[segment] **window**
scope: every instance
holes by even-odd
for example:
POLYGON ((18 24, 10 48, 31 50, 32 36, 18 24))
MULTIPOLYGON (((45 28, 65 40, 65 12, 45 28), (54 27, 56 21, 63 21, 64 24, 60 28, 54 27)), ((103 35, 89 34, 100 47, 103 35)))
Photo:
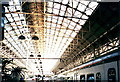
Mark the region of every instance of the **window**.
POLYGON ((87 77, 87 82, 94 82, 94 74, 88 74, 87 77))
POLYGON ((81 75, 80 78, 80 82, 85 82, 85 75, 81 75))
POLYGON ((96 74, 96 82, 101 82, 101 73, 99 72, 97 73, 96 74))
POLYGON ((78 73, 75 73, 74 76, 74 80, 77 80, 78 73))
POLYGON ((4 14, 5 16, 4 12, 5 14, 5 9, 2 5, 2 17, 0 19, 1 23, 0 28, 0 40, 1 42, 4 38, 4 28, 5 20, 4 22, 5 19, 4 14))
POLYGON ((108 71, 108 82, 116 82, 116 72, 115 68, 109 68, 108 71))

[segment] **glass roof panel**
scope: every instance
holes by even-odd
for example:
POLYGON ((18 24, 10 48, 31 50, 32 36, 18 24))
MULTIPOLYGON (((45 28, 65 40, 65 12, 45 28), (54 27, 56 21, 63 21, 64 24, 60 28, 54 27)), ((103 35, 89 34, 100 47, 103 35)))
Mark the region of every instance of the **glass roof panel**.
POLYGON ((52 9, 50 8, 48 8, 48 10, 51 14, 52 13, 52 9))
POLYGON ((15 23, 18 25, 21 25, 21 22, 20 21, 15 23))
POLYGON ((64 11, 66 10, 66 6, 62 5, 61 6, 61 11, 65 12, 64 11))
POLYGON ((69 0, 63 0, 62 2, 63 4, 67 4, 69 0))
POLYGON ((78 9, 79 10, 83 12, 85 10, 86 6, 82 4, 79 4, 78 9))
POLYGON ((61 4, 54 3, 54 9, 58 9, 59 11, 60 5, 61 4))
POLYGON ((79 3, 81 3, 87 6, 88 5, 90 1, 82 1, 79 3))
POLYGON ((20 20, 19 17, 14 17, 15 22, 16 21, 19 21, 20 20))
POLYGON ((88 19, 88 16, 84 15, 81 17, 84 19, 88 19))
POLYGON ((87 15, 91 15, 93 11, 92 9, 88 8, 87 8, 85 12, 87 15))
POLYGON ((83 14, 77 11, 74 13, 75 18, 76 17, 81 17, 82 15, 83 14))
POLYGON ((63 17, 65 12, 64 11, 60 11, 59 15, 60 13, 61 17, 62 15, 63 17))
POLYGON ((89 7, 93 9, 94 10, 98 4, 99 3, 93 2, 89 4, 89 7))
POLYGON ((10 14, 14 17, 18 17, 18 14, 14 13, 12 13, 10 14))
POLYGON ((73 21, 77 23, 79 20, 80 19, 72 18, 73 21))
POLYGON ((85 20, 81 20, 80 23, 80 25, 85 25, 83 24, 87 21, 85 20))
POLYGON ((77 4, 78 3, 73 1, 73 4, 72 1, 69 1, 69 6, 73 8, 76 8, 77 4))
POLYGON ((58 9, 54 9, 53 13, 54 11, 56 15, 57 13, 58 15, 59 11, 58 9))
POLYGON ((21 10, 21 6, 16 6, 17 11, 18 10, 21 10))

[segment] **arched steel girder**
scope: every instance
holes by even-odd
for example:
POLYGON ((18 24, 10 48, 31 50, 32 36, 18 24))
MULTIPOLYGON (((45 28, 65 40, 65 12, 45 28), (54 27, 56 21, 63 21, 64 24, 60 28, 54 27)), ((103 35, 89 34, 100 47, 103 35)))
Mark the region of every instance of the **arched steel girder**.
MULTIPOLYGON (((46 22, 51 23, 59 25, 65 28, 55 28, 57 29, 61 29, 70 30, 74 32, 77 31, 80 31, 78 30, 70 29, 70 28, 65 26, 61 24, 58 24, 52 21, 48 21, 46 22)), ((88 32, 86 31, 85 31, 83 32, 88 32)), ((71 24, 71 26, 72 26, 72 25, 71 24)), ((76 33, 77 33, 78 32, 76 32, 76 33)))
MULTIPOLYGON (((53 13, 47 12, 45 14, 43 13, 38 14, 40 13, 32 13, 20 12, 5 12, 5 14, 14 13, 18 14, 22 14, 35 15, 40 16, 38 15, 42 16, 41 15, 51 16, 55 16, 67 18, 74 18, 78 19, 86 20, 88 19, 76 17, 70 16, 72 17, 68 16, 66 16, 62 15, 64 16, 53 13)), ((59 9, 58 8, 58 10, 59 10, 59 9)), ((83 13, 83 15, 84 15, 84 14, 83 13)), ((89 16, 88 15, 88 17, 89 17, 89 16)))
MULTIPOLYGON (((74 20, 66 18, 68 20, 72 22, 76 23, 76 24, 81 26, 83 25, 79 25, 81 24, 79 22, 75 22, 74 20)), ((53 18, 51 19, 58 20, 54 18, 53 18)), ((48 18, 50 18, 49 16, 48 18)), ((81 20, 83 20, 82 18, 81 20)), ((62 21, 62 20, 61 19, 61 21, 62 21)))
POLYGON ((72 17, 68 16, 63 16, 56 14, 48 12, 45 13, 47 14, 51 14, 47 16, 51 16, 50 15, 52 16, 56 16, 66 18, 74 18, 78 19, 87 20, 87 19, 76 17, 70 16, 72 17))
MULTIPOLYGON (((63 4, 62 2, 57 2, 49 1, 51 2, 63 5, 69 8, 74 9, 74 10, 79 12, 89 17, 90 16, 85 13, 81 11, 76 8, 74 8, 67 4, 63 4)), ((93 10, 93 9, 89 7, 89 8, 93 10)), ((78 4, 80 3, 79 1, 78 4)), ((81 4, 82 4, 82 3, 81 2, 81 4)), ((83 3, 83 5, 84 5, 84 4, 83 3)), ((86 6, 86 5, 85 4, 85 6, 86 6)))

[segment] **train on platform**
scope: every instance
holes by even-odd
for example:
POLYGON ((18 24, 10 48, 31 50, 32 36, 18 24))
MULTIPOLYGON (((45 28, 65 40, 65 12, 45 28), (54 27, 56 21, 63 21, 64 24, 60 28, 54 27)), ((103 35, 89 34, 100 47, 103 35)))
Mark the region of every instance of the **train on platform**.
POLYGON ((67 73, 66 76, 70 78, 68 80, 74 81, 77 82, 120 82, 120 51, 118 50, 116 51, 112 52, 100 58, 96 59, 84 64, 79 67, 80 69, 67 73))

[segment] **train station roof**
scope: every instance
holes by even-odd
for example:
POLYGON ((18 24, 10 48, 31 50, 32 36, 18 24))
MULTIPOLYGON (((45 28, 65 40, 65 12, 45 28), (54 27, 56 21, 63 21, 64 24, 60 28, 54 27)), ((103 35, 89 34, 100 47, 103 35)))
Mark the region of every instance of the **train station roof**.
MULTIPOLYGON (((3 51, 1 49, 1 55, 5 58, 12 58, 16 64, 22 67, 26 67, 28 70, 29 74, 36 74, 51 75, 54 73, 61 73, 61 72, 74 67, 78 65, 79 64, 72 64, 76 62, 78 63, 77 60, 81 60, 82 62, 82 57, 91 52, 110 41, 110 42, 114 40, 118 35, 118 26, 114 26, 119 24, 118 19, 117 19, 119 15, 118 12, 119 3, 103 3, 87 1, 73 0, 51 0, 43 2, 33 1, 30 2, 26 1, 22 2, 19 0, 11 0, 8 5, 4 4, 5 12, 5 17, 4 39, 0 45, 4 46, 3 51), (115 33, 115 35, 111 35, 111 33, 115 33), (63 68, 66 66, 68 68, 63 68)), ((94 57, 92 54, 90 57, 94 57)))

